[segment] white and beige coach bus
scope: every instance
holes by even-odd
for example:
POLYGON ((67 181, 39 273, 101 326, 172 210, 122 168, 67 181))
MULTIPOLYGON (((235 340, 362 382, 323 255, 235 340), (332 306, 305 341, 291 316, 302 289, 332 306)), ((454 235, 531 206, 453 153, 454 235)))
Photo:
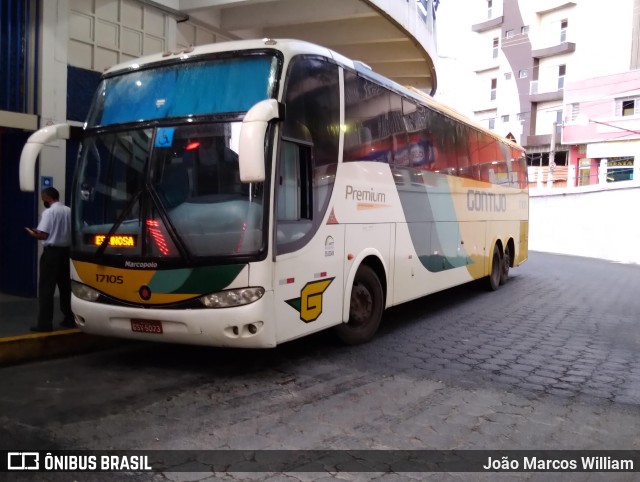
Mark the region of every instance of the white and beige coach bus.
MULTIPOLYGON (((301 41, 264 39, 216 44, 150 56, 113 67, 104 74, 83 128, 77 128, 81 145, 73 186, 72 305, 78 327, 88 333, 145 340, 232 347, 269 347, 332 327, 343 341, 352 344, 368 341, 376 332, 386 308, 483 277, 492 290, 507 281, 509 271, 528 257, 528 193, 524 150, 414 90, 403 87, 330 50, 301 41)), ((74 135, 73 128, 61 123, 35 132, 26 144, 20 162, 21 189, 34 190, 36 159, 43 144, 74 135)))

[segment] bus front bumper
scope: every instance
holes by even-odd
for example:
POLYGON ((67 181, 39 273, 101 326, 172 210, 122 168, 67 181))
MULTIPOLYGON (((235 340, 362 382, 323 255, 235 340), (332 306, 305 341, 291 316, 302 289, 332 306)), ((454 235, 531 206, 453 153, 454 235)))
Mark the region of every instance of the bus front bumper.
POLYGON ((276 346, 276 335, 275 322, 269 317, 273 311, 273 291, 266 291, 261 299, 251 304, 236 307, 212 309, 152 309, 116 306, 85 301, 72 295, 72 310, 79 328, 85 333, 107 336, 150 341, 225 347, 254 348, 266 348, 276 346))

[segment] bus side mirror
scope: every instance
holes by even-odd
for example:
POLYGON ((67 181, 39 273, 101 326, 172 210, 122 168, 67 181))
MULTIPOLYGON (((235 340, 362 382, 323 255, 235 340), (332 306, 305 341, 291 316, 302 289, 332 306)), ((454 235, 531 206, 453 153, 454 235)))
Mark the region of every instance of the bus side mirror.
POLYGON ((78 132, 74 132, 82 129, 78 127, 73 127, 68 124, 64 123, 45 127, 33 133, 28 139, 21 153, 19 168, 19 179, 21 192, 34 192, 35 188, 35 167, 37 159, 44 145, 56 140, 75 138, 78 132))
POLYGON ((284 106, 273 99, 267 99, 257 103, 248 111, 243 120, 240 132, 239 145, 239 163, 240 179, 242 183, 261 182, 265 180, 265 137, 269 122, 275 119, 283 119, 284 106))

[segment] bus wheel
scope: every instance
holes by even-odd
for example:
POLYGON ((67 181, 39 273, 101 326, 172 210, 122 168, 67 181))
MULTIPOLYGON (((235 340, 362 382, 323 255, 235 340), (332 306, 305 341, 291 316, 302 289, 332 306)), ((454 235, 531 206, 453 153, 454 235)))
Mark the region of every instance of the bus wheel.
POLYGON ((335 327, 336 334, 344 343, 352 345, 363 343, 370 340, 376 332, 381 322, 383 311, 383 301, 384 295, 381 283, 374 271, 369 266, 361 265, 356 273, 351 293, 350 304, 349 321, 335 327))
POLYGON ((491 272, 488 278, 488 282, 487 286, 489 290, 494 291, 499 288, 503 270, 502 265, 502 259, 498 245, 494 246, 494 247, 491 265, 491 272))
POLYGON ((502 263, 502 267, 500 280, 500 284, 504 284, 508 281, 510 266, 511 259, 511 255, 508 244, 505 248, 502 263))

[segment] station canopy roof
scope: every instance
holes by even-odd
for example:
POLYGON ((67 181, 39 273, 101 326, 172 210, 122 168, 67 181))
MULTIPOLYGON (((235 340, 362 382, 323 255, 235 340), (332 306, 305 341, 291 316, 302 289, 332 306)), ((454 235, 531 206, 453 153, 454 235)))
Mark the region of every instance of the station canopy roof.
POLYGON ((187 20, 213 29, 221 38, 230 40, 254 38, 287 38, 304 40, 327 47, 352 59, 364 62, 377 72, 405 86, 412 86, 433 95, 436 85, 435 72, 431 56, 402 26, 382 11, 371 0, 160 0, 150 1, 141 0, 145 3, 172 10, 179 20, 187 20))

